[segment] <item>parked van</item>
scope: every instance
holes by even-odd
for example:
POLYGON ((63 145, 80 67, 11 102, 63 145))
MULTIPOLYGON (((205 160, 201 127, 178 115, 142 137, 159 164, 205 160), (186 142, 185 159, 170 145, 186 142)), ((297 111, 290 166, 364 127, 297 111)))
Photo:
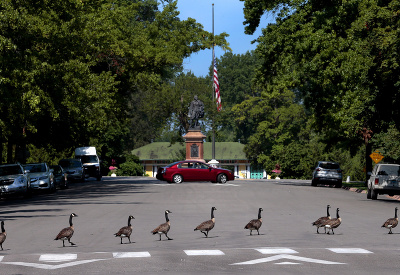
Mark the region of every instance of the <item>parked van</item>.
POLYGON ((94 177, 99 181, 100 181, 102 177, 100 169, 100 161, 98 155, 97 157, 96 148, 94 147, 80 147, 75 149, 75 158, 80 159, 83 165, 85 172, 86 177, 94 177))

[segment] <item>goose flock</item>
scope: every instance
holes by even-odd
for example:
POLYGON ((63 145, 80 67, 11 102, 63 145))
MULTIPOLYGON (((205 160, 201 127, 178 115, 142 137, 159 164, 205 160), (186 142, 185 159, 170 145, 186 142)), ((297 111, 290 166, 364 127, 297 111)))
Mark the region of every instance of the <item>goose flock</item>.
MULTIPOLYGON (((330 234, 330 231, 334 236, 334 229, 338 228, 342 221, 341 217, 339 215, 339 208, 336 209, 336 218, 331 218, 329 210, 332 207, 328 204, 326 209, 327 215, 319 218, 311 224, 317 227, 317 232, 319 235, 319 228, 323 227, 326 234, 330 234)), ((63 247, 65 247, 65 239, 69 242, 71 246, 76 245, 71 240, 74 233, 74 226, 72 221, 73 217, 78 217, 76 213, 71 213, 69 220, 69 225, 71 226, 65 228, 60 231, 54 240, 63 240, 63 247)), ((170 229, 170 222, 168 214, 173 213, 169 210, 165 210, 165 218, 166 222, 161 224, 150 232, 154 235, 158 234, 160 242, 163 234, 169 240, 174 240, 167 235, 170 229)), ((215 220, 214 211, 217 210, 216 207, 211 207, 211 219, 203 222, 196 227, 193 231, 199 231, 204 234, 207 239, 209 232, 215 227, 215 220)), ((135 219, 131 214, 128 218, 128 225, 120 228, 118 232, 113 235, 120 238, 122 243, 122 239, 126 237, 131 244, 131 240, 130 238, 133 228, 130 220, 135 219)), ((245 226, 244 229, 250 230, 250 235, 252 235, 252 231, 256 230, 259 236, 260 234, 259 230, 262 225, 262 220, 261 213, 263 209, 259 207, 258 214, 258 218, 250 220, 245 226)), ((386 220, 382 227, 389 229, 389 234, 393 234, 391 230, 398 225, 398 207, 395 207, 395 216, 386 220)), ((0 246, 3 251, 3 243, 5 242, 7 234, 4 225, 4 221, 1 221, 0 246)))

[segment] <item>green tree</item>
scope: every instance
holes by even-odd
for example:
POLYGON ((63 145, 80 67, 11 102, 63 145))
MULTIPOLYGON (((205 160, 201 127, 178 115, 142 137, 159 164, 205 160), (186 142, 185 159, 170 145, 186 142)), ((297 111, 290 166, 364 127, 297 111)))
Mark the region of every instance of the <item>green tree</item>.
POLYGON ((93 145, 100 149, 103 156, 109 157, 148 142, 157 135, 170 114, 166 104, 168 97, 162 93, 163 82, 167 82, 180 71, 183 59, 192 53, 212 46, 213 42, 229 50, 225 32, 214 37, 193 19, 179 20, 175 1, 162 1, 161 12, 157 0, 128 1, 124 0, 115 1, 107 0, 98 1, 62 0, 19 1, 5 0, 0 3, 0 88, 1 105, 0 116, 0 142, 8 144, 7 157, 9 162, 13 160, 14 146, 24 152, 25 144, 31 144, 38 149, 47 147, 51 151, 62 151, 85 145, 93 145))

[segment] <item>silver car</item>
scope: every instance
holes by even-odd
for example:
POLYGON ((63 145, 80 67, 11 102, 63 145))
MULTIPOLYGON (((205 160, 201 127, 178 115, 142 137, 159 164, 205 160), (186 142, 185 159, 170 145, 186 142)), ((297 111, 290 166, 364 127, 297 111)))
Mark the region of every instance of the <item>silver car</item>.
POLYGON ((324 184, 335 185, 336 188, 341 188, 342 186, 342 171, 339 164, 335 162, 327 161, 319 161, 316 167, 313 172, 311 185, 316 186, 320 183, 324 184))
POLYGON ((50 192, 54 192, 57 190, 56 189, 54 181, 54 176, 47 163, 33 163, 29 164, 24 164, 23 166, 26 172, 27 171, 30 175, 30 181, 32 190, 37 190, 37 191, 41 190, 50 192))
POLYGON ((367 184, 367 199, 377 200, 378 194, 387 194, 391 196, 396 195, 400 195, 400 165, 396 164, 391 164, 378 163, 374 167, 370 177, 367 184))
POLYGON ((23 167, 19 164, 7 164, 5 165, 0 165, 0 196, 17 195, 22 195, 27 197, 31 194, 30 183, 30 179, 29 174, 24 171, 23 167))
POLYGON ((67 174, 67 177, 68 181, 78 180, 79 181, 84 181, 86 176, 85 175, 85 171, 82 163, 81 160, 77 159, 63 159, 59 161, 59 164, 64 170, 67 174))

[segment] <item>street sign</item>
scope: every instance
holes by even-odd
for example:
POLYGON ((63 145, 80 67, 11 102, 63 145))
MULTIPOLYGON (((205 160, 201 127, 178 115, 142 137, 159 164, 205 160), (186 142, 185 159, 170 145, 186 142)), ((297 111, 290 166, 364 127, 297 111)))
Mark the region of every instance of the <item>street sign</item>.
POLYGON ((376 164, 380 162, 384 157, 378 150, 374 152, 370 155, 371 158, 376 164))

